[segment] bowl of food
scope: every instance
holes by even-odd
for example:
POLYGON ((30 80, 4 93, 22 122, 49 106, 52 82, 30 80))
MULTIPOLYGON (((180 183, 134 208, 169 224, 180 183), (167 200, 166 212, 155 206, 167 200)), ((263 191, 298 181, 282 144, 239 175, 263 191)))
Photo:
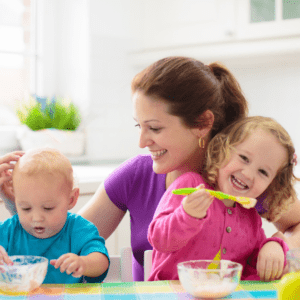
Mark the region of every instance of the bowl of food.
POLYGON ((179 279, 183 287, 188 293, 197 298, 222 298, 232 293, 236 288, 240 281, 242 270, 242 265, 238 263, 227 260, 193 260, 179 263, 177 266, 179 279))
POLYGON ((7 264, 0 265, 0 290, 5 293, 23 293, 31 291, 39 287, 43 282, 47 273, 48 263, 48 259, 44 257, 36 256, 9 256, 13 263, 13 265, 5 265, 7 264))

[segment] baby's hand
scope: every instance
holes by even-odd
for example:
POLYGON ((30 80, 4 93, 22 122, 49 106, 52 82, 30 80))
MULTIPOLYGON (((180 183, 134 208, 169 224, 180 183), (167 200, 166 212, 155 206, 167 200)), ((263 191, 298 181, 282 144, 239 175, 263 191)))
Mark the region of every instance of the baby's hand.
POLYGON ((1 246, 0 247, 0 265, 3 265, 4 263, 8 265, 13 265, 13 263, 9 257, 5 249, 1 246))
POLYGON ((274 241, 270 241, 265 244, 261 249, 258 255, 257 267, 257 271, 259 276, 262 281, 268 281, 278 279, 281 277, 283 271, 284 263, 284 252, 280 244, 274 241))
POLYGON ((183 208, 184 209, 186 213, 195 218, 201 219, 205 217, 208 209, 215 198, 206 191, 204 190, 204 186, 202 183, 201 185, 196 188, 200 188, 200 190, 198 190, 191 194, 185 197, 182 202, 183 208))
POLYGON ((66 272, 69 276, 71 273, 73 277, 77 277, 78 278, 82 276, 83 276, 86 266, 84 260, 79 256, 75 254, 71 253, 68 253, 61 256, 56 260, 51 260, 49 264, 53 265, 56 269, 59 268, 61 273, 66 272))

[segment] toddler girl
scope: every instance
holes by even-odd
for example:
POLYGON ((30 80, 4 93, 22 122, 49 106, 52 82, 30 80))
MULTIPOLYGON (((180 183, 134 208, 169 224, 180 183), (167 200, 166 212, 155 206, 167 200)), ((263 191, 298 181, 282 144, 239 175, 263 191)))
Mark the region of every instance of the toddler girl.
POLYGON ((293 175, 294 155, 294 147, 288 134, 275 120, 264 117, 249 117, 235 123, 213 138, 208 146, 206 165, 207 176, 204 180, 199 174, 190 172, 182 175, 173 182, 163 196, 148 230, 148 239, 154 249, 152 270, 148 280, 178 280, 177 263, 184 261, 202 259, 213 259, 219 252, 222 259, 234 261, 243 265, 242 280, 267 280, 281 277, 285 261, 285 255, 288 249, 287 245, 280 239, 275 237, 267 239, 262 228, 262 221, 255 208, 248 209, 231 200, 217 200, 202 188, 186 197, 172 194, 172 190, 187 187, 203 187, 218 190, 231 195, 256 198, 265 192, 265 204, 268 212, 263 216, 273 221, 280 217, 296 199, 293 183, 297 178, 293 175))

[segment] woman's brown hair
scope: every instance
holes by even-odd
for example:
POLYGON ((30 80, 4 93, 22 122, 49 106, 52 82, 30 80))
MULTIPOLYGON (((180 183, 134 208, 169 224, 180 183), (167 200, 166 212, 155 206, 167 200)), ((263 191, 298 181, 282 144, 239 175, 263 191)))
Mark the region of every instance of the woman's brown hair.
POLYGON ((197 127, 206 127, 206 120, 200 117, 205 111, 210 110, 214 115, 214 122, 211 133, 212 137, 220 131, 230 124, 247 115, 248 111, 247 102, 238 83, 232 74, 223 66, 217 63, 213 63, 209 65, 205 65, 201 62, 195 59, 186 57, 167 57, 154 63, 135 76, 132 81, 132 92, 141 91, 147 96, 153 96, 166 102, 169 106, 169 114, 180 117, 185 125, 190 128, 197 127))
POLYGON ((209 143, 206 155, 206 163, 204 175, 207 182, 215 187, 217 183, 218 174, 218 170, 226 164, 230 158, 231 151, 234 151, 235 147, 244 141, 254 131, 259 128, 273 135, 284 148, 287 154, 287 160, 283 166, 278 171, 275 177, 264 193, 265 197, 263 203, 267 211, 263 216, 268 220, 273 222, 279 219, 282 214, 288 210, 291 204, 295 202, 297 198, 294 186, 295 181, 299 180, 293 173, 294 169, 293 158, 295 151, 293 143, 287 131, 277 122, 274 119, 266 117, 257 116, 245 118, 229 126, 220 133, 215 136, 209 143))

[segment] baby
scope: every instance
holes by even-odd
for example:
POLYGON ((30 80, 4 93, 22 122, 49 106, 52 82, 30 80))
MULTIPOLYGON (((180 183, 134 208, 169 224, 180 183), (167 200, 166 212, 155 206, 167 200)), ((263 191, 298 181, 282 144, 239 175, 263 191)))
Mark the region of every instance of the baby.
POLYGON ((99 236, 97 229, 93 224, 80 216, 69 212, 76 204, 79 194, 79 188, 73 188, 73 171, 70 161, 58 151, 50 148, 32 149, 21 157, 15 165, 12 177, 17 214, 0 224, 0 260, 8 264, 12 263, 8 255, 30 255, 43 256, 49 259, 50 263, 44 283, 67 283, 90 282, 102 282, 107 275, 109 263, 109 258, 104 239, 99 236))

